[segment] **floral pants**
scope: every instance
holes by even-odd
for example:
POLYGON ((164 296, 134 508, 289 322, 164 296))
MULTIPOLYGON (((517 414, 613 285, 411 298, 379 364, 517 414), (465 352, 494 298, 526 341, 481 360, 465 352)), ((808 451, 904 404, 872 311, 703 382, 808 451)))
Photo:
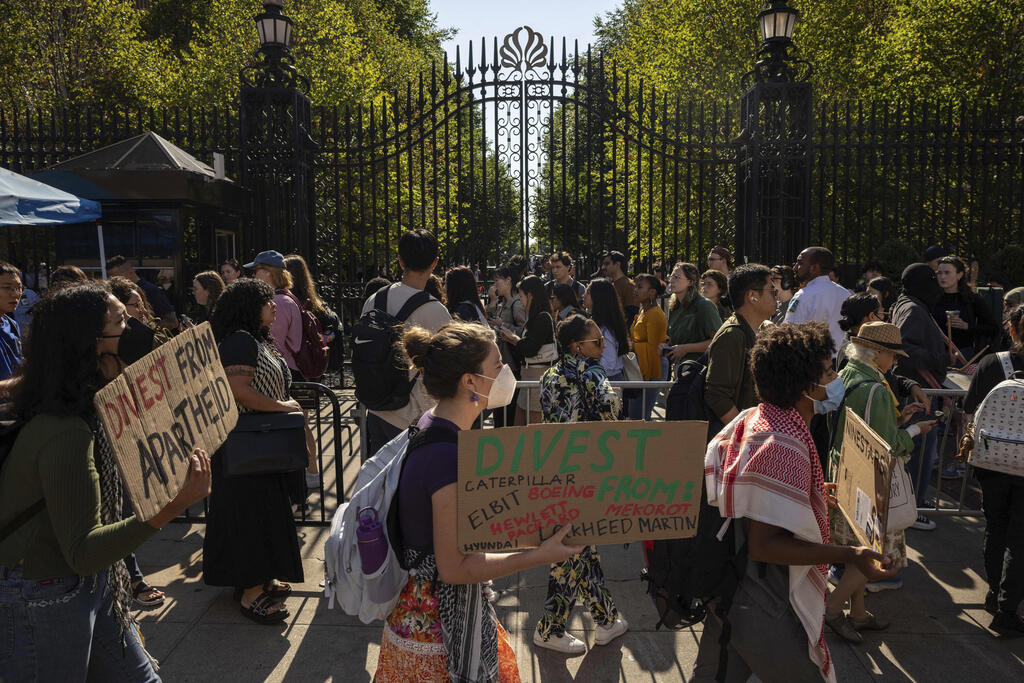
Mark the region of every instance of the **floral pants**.
POLYGON ((598 626, 608 626, 616 621, 618 614, 613 598, 605 585, 600 559, 595 546, 588 546, 580 553, 560 563, 551 565, 544 615, 538 624, 538 632, 545 641, 552 635, 557 636, 563 635, 570 612, 577 600, 585 603, 598 626))

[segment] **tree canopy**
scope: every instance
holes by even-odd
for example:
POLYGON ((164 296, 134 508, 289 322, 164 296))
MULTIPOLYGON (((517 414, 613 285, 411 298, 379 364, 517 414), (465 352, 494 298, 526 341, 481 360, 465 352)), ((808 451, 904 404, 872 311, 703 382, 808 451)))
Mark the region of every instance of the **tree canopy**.
MULTIPOLYGON (((257 0, 153 0, 145 4, 130 0, 29 0, 17 3, 5 3, 7 36, 0 46, 0 84, 8 107, 81 107, 220 106, 237 98, 239 71, 250 61, 258 43, 253 17, 263 9, 257 0)), ((293 52, 299 71, 309 76, 313 84, 313 104, 357 104, 404 85, 410 73, 415 73, 440 56, 440 43, 449 32, 438 27, 427 0, 290 0, 285 11, 295 22, 293 52)))

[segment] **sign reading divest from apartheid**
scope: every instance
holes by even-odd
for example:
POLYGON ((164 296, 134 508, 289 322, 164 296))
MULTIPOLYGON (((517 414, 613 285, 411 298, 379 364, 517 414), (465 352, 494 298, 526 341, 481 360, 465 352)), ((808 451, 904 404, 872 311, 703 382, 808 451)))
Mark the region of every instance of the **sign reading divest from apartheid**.
POLYGON ((839 464, 836 476, 836 496, 841 509, 861 543, 883 553, 887 524, 893 456, 887 443, 872 430, 862 418, 850 409, 846 407, 846 420, 839 464))
POLYGON ((566 542, 573 544, 601 544, 688 537, 696 533, 703 481, 706 423, 622 421, 535 425, 487 430, 463 430, 459 435, 457 542, 463 552, 484 552, 537 546, 565 525, 573 526, 566 542))
POLYGON ((224 441, 237 422, 238 411, 222 366, 217 345, 208 322, 182 333, 130 366, 95 396, 95 404, 137 516, 147 521, 177 495, 187 478, 191 453, 197 446, 211 455, 224 441))

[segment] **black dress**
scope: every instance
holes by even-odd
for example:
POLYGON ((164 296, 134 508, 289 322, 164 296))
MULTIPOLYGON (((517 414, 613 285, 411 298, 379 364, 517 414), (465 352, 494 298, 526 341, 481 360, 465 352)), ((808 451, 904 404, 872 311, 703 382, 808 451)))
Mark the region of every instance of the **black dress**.
MULTIPOLYGON (((224 478, 219 450, 212 459, 212 485, 203 551, 204 581, 207 585, 246 588, 263 584, 275 578, 283 581, 302 582, 304 578, 297 534, 292 512, 289 491, 288 474, 271 474, 224 478)), ((287 401, 291 376, 287 365, 273 347, 259 342, 246 331, 236 331, 221 341, 219 348, 223 366, 241 365, 254 367, 253 389, 277 401, 287 401)), ((252 412, 240 406, 240 412, 252 412)))

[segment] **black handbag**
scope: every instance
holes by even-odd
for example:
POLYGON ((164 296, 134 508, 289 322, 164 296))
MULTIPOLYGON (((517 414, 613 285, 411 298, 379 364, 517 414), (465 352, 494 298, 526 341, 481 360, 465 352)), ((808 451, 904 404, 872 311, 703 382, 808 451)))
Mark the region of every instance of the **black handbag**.
POLYGON ((220 450, 224 477, 233 477, 260 474, 284 473, 305 469, 308 463, 305 428, 306 424, 303 412, 283 413, 250 413, 240 414, 236 426, 230 433, 220 450))

